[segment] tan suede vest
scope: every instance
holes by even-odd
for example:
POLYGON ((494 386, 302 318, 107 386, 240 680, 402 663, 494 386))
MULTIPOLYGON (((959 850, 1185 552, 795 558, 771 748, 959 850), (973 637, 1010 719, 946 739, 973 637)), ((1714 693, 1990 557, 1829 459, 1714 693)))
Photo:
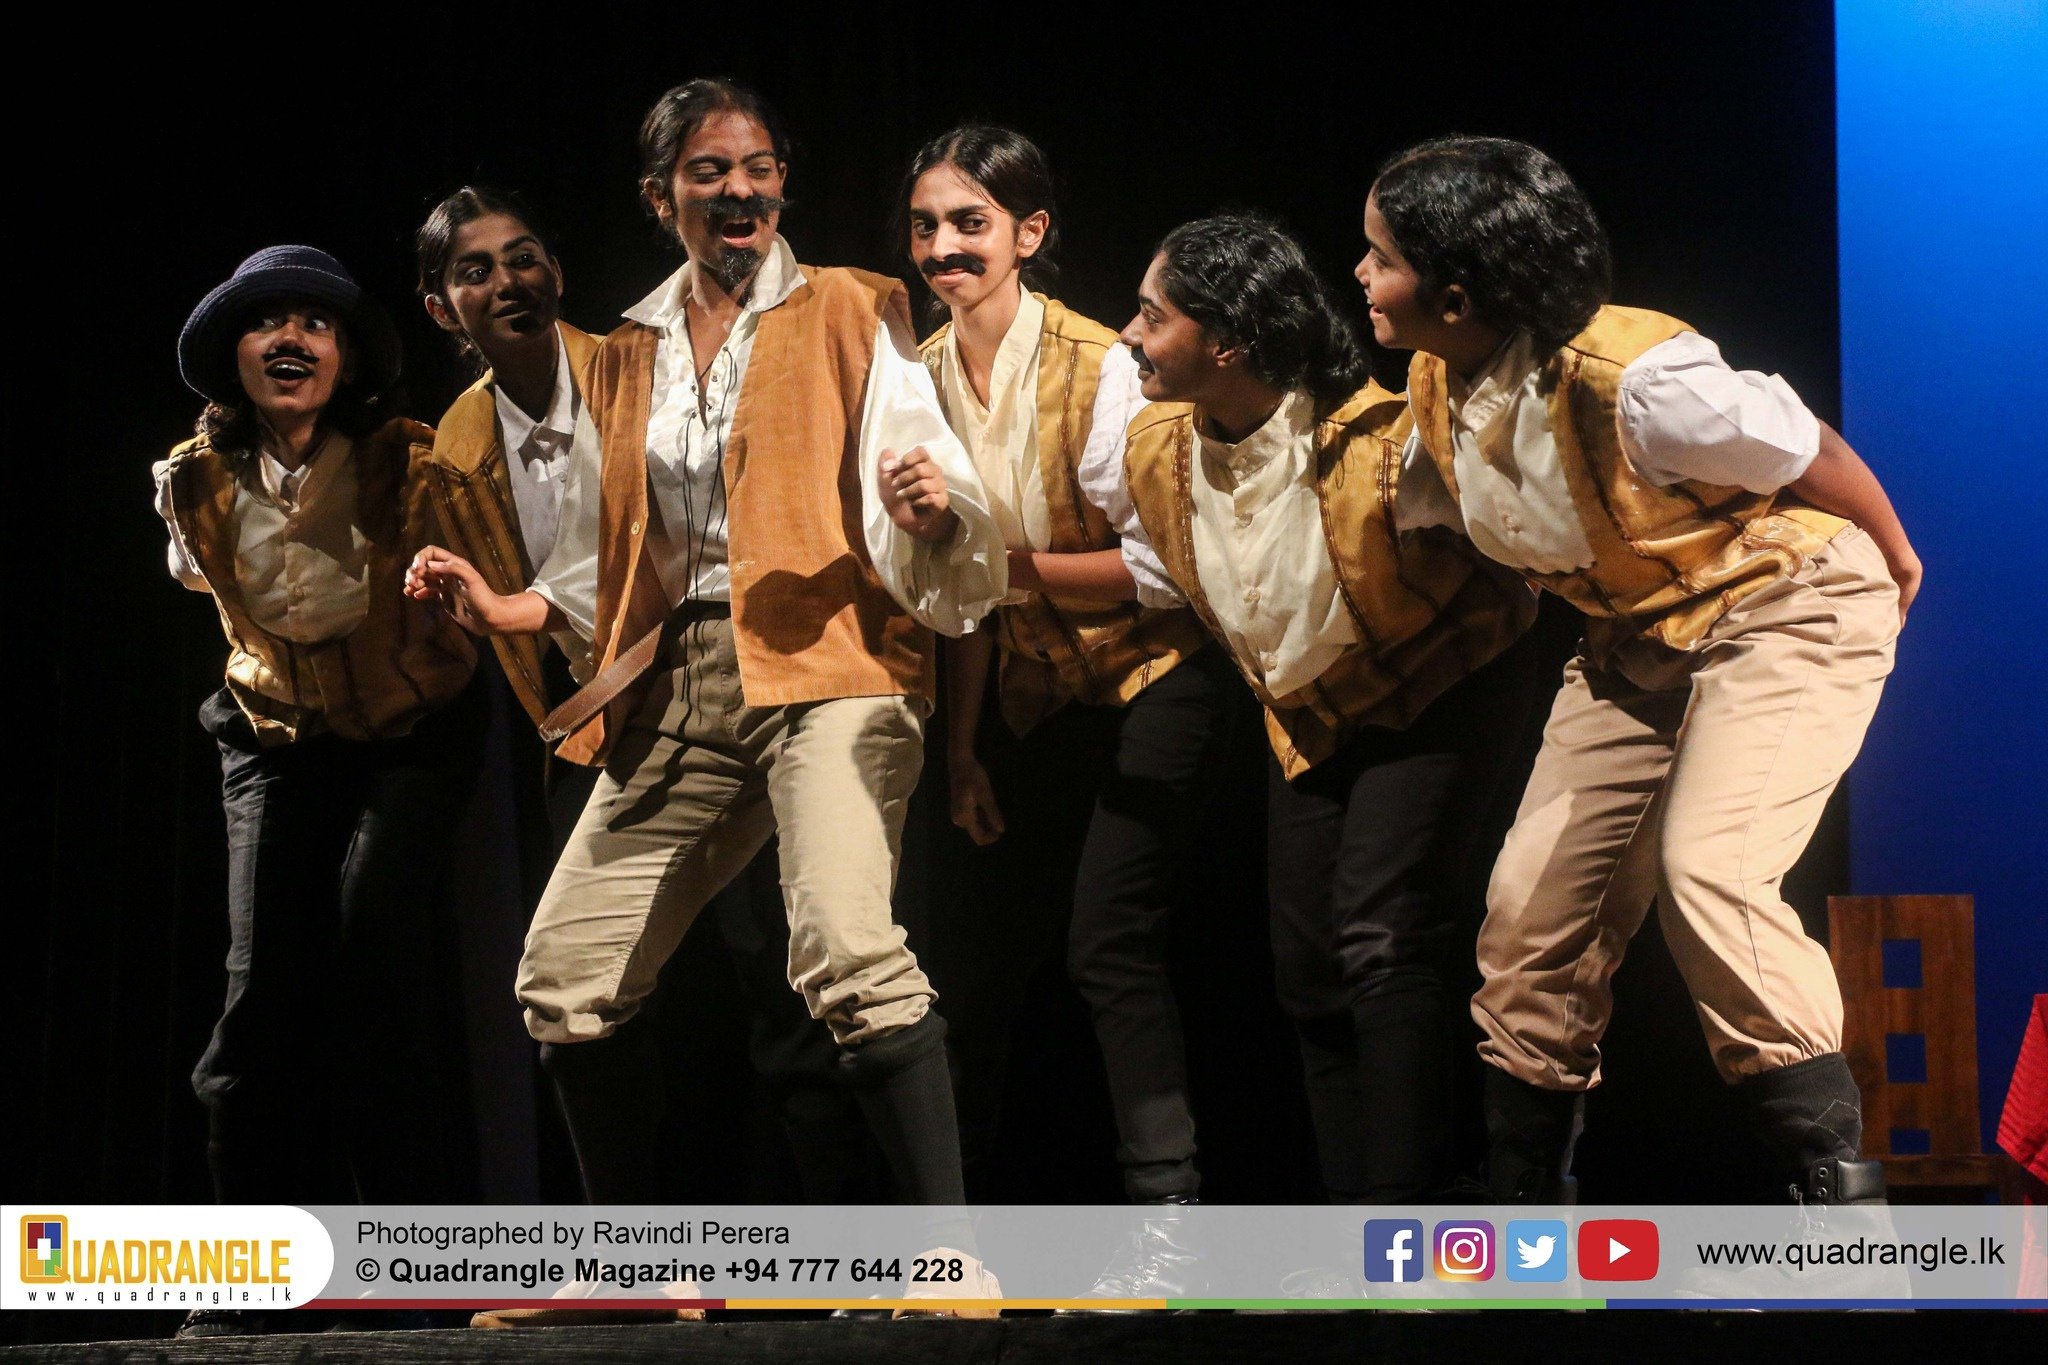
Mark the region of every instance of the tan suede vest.
MULTIPOLYGON (((1303 546, 1303 553, 1327 552, 1359 640, 1311 684, 1279 698, 1269 694, 1243 658, 1237 661, 1266 709, 1268 737, 1290 779, 1335 753, 1361 726, 1404 728, 1444 691, 1509 647, 1534 619, 1534 596, 1515 574, 1481 556, 1464 538, 1435 530, 1400 534, 1394 517, 1402 448, 1410 426, 1405 400, 1372 383, 1320 418, 1317 433, 1317 488, 1325 536, 1323 546, 1303 546)), ((1187 404, 1156 404, 1133 420, 1126 455, 1127 477, 1140 519, 1167 572, 1218 640, 1225 638, 1201 587, 1193 540, 1194 414, 1187 404)))
MULTIPOLYGON (((805 266, 805 284, 760 317, 724 460, 730 581, 735 640, 745 702, 763 708, 861 695, 933 696, 933 637, 884 589, 865 548, 858 442, 867 377, 879 326, 890 314, 908 332, 907 293, 895 279, 856 270, 805 266)), ((593 657, 599 671, 665 619, 670 609, 645 545, 649 498, 645 443, 659 334, 629 321, 600 345, 587 396, 604 444, 598 584, 593 657)), ((563 759, 599 762, 649 685, 645 677, 559 747, 563 759)))
MULTIPOLYGON (((1020 736, 1071 699, 1094 704, 1124 705, 1204 643, 1201 624, 1187 608, 1152 609, 1133 602, 1114 604, 1034 593, 1028 601, 997 609, 995 635, 1001 647, 1000 703, 1006 723, 1020 736)), ((1040 294, 1045 310, 1038 364, 1037 419, 1040 474, 1048 506, 1051 553, 1083 553, 1116 547, 1119 539, 1103 514, 1082 493, 1077 470, 1091 430, 1102 362, 1118 338, 1111 330, 1040 294)), ((950 332, 949 322, 924 343, 921 352, 937 383, 943 345, 950 332)))
MULTIPOLYGON (((1801 565, 1847 524, 1843 519, 1797 504, 1787 496, 1687 480, 1662 489, 1641 478, 1622 447, 1617 420, 1617 397, 1623 371, 1652 347, 1691 330, 1684 322, 1646 310, 1606 306, 1583 332, 1560 348, 1544 365, 1550 421, 1574 504, 1594 556, 1590 567, 1575 572, 1527 576, 1589 614, 1586 653, 1597 662, 1628 638, 1647 633, 1679 651, 1694 647, 1730 605, 1801 565)), ((1417 352, 1411 364, 1410 399, 1423 444, 1453 495, 1457 496, 1446 367, 1440 358, 1417 352)))
POLYGON ((370 541, 368 614, 354 632, 310 646, 270 635, 249 616, 237 585, 232 511, 241 485, 232 467, 203 437, 182 444, 171 453, 171 497, 180 532, 211 588, 230 648, 225 680, 263 745, 282 745, 326 731, 356 741, 403 735, 424 715, 458 696, 474 672, 475 654, 469 638, 438 606, 405 598, 402 578, 414 552, 431 539, 436 527, 425 475, 411 464, 411 449, 432 441, 432 430, 399 417, 355 444, 359 525, 370 541))
MULTIPOLYGON (((498 420, 492 374, 488 371, 446 411, 429 447, 416 448, 414 456, 428 474, 427 481, 446 546, 473 564, 494 592, 507 596, 527 589, 537 571, 522 537, 498 420)), ((521 706, 538 726, 550 710, 542 671, 543 652, 553 643, 541 635, 500 635, 491 638, 505 674, 521 706)), ((573 383, 587 393, 590 369, 598 348, 597 339, 565 323, 559 331, 567 351, 573 383)))

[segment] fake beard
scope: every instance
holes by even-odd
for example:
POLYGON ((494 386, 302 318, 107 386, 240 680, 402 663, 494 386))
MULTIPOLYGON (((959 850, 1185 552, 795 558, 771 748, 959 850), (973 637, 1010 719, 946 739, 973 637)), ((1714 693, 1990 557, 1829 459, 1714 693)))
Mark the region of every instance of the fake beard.
POLYGON ((737 296, 758 270, 763 260, 763 252, 751 247, 722 247, 714 260, 707 264, 713 278, 728 295, 737 296))

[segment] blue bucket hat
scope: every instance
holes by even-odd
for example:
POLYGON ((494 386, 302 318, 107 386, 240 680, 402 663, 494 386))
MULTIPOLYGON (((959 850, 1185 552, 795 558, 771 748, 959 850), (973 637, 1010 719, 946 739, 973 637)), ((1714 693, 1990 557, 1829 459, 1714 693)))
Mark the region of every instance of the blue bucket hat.
POLYGON ((312 247, 282 244, 259 251, 240 263, 229 280, 209 292, 185 322, 178 341, 179 372, 188 386, 205 398, 230 406, 247 401, 233 356, 250 307, 265 300, 303 299, 327 305, 340 315, 354 348, 358 383, 375 392, 387 388, 400 375, 401 345, 388 316, 363 292, 337 258, 312 247))

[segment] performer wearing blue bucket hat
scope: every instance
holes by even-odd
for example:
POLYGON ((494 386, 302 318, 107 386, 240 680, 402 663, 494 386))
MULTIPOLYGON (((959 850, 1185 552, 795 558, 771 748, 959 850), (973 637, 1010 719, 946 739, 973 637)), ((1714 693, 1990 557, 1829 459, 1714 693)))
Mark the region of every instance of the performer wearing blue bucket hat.
MULTIPOLYGON (((179 338, 180 373, 207 402, 196 434, 155 465, 157 508, 170 531, 169 569, 184 586, 212 594, 228 644, 225 684, 202 705, 199 719, 220 748, 228 853, 227 1001, 192 1083, 209 1116, 209 1160, 218 1199, 231 1203, 464 1202, 477 1198, 473 1137, 464 1090, 453 935, 439 901, 450 813, 463 810, 478 765, 485 715, 471 682, 476 656, 465 634, 435 609, 403 596, 402 573, 434 521, 411 451, 433 432, 392 413, 401 352, 391 324, 334 257, 307 246, 275 246, 252 255, 194 309, 179 338)), ((200 1312, 187 1334, 248 1330, 243 1315, 200 1312)))

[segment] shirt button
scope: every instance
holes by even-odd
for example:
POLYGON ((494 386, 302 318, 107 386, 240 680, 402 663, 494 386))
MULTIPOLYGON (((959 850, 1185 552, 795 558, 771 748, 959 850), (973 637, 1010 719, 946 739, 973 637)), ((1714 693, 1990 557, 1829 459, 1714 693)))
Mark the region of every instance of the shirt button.
POLYGON ((1239 529, 1247 529, 1252 523, 1253 517, 1248 513, 1240 513, 1236 518, 1236 524, 1239 529))
POLYGON ((1264 651, 1259 656, 1262 669, 1269 671, 1274 667, 1277 661, 1277 655, 1271 651, 1264 651))
POLYGON ((1249 587, 1244 590, 1243 597, 1246 605, 1255 607, 1260 599, 1259 590, 1255 587, 1249 587))
POLYGON ((1511 515, 1504 514, 1502 519, 1505 529, 1511 533, 1519 533, 1521 529, 1519 521, 1511 515))

